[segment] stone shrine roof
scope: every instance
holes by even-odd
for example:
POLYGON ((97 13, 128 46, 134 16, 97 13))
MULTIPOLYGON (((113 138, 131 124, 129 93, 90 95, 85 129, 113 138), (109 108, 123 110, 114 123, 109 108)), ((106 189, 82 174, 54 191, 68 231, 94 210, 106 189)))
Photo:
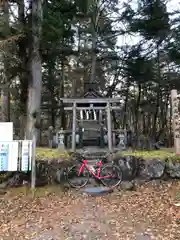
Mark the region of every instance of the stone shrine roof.
POLYGON ((83 96, 83 98, 103 98, 103 96, 99 93, 96 91, 89 89, 83 96))

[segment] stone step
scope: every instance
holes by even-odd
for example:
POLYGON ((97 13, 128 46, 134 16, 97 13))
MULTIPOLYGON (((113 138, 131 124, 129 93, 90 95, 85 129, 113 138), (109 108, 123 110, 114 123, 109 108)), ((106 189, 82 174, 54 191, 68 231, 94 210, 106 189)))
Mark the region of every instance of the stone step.
POLYGON ((98 138, 99 137, 93 138, 92 137, 87 139, 83 138, 83 146, 99 146, 100 145, 99 141, 100 142, 98 138))
POLYGON ((87 154, 85 153, 82 155, 88 159, 93 159, 91 160, 95 159, 99 159, 106 158, 106 153, 94 154, 95 153, 91 154, 87 154))

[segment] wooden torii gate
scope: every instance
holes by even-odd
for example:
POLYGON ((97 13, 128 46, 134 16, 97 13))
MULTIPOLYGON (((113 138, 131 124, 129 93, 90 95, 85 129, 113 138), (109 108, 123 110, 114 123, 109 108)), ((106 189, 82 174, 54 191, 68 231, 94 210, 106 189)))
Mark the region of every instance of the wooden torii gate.
POLYGON ((67 111, 71 111, 73 112, 72 133, 72 151, 74 152, 76 149, 76 127, 77 109, 78 111, 83 110, 105 110, 107 114, 107 122, 108 142, 108 148, 109 152, 112 152, 113 150, 112 137, 112 126, 111 111, 114 110, 118 110, 121 108, 118 106, 113 106, 113 104, 115 104, 120 103, 121 99, 122 98, 95 98, 97 99, 89 98, 63 98, 59 99, 64 103, 62 104, 69 104, 73 106, 65 107, 64 106, 64 110, 67 111), (95 103, 103 103, 107 106, 103 107, 94 107, 93 104, 97 104, 95 103), (90 107, 78 107, 77 104, 81 104, 83 103, 92 105, 90 107))

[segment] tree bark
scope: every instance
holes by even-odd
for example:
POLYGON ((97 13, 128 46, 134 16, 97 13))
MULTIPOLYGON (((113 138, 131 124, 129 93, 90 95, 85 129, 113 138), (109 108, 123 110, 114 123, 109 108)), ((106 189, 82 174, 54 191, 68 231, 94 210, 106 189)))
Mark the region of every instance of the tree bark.
MULTIPOLYGON (((10 121, 10 95, 8 87, 6 87, 1 89, 1 114, 2 112, 1 119, 2 121, 6 122, 10 121)), ((9 70, 8 57, 8 53, 9 51, 8 46, 5 46, 3 57, 4 65, 3 79, 3 83, 8 86, 10 85, 9 80, 9 70)), ((4 1, 3 4, 4 22, 4 33, 6 37, 8 37, 10 33, 9 20, 9 5, 8 1, 4 1)))
POLYGON ((94 34, 92 41, 92 59, 91 74, 90 81, 91 85, 95 80, 96 68, 96 51, 95 53, 96 49, 96 35, 94 32, 93 36, 94 34))
POLYGON ((158 80, 157 93, 156 108, 154 116, 152 132, 152 136, 156 136, 157 126, 156 127, 159 111, 160 102, 161 94, 161 75, 160 62, 159 49, 159 45, 157 42, 157 59, 158 75, 158 80))
POLYGON ((129 92, 130 82, 131 81, 127 80, 126 88, 125 97, 124 109, 123 120, 123 124, 122 122, 123 129, 126 127, 127 123, 127 110, 128 102, 129 92))
MULTIPOLYGON (((27 37, 25 36, 21 37, 18 42, 19 48, 20 68, 20 127, 21 125, 20 132, 20 139, 24 139, 26 123, 27 104, 28 94, 28 74, 27 67, 28 69, 27 62, 28 64, 27 51, 27 37)), ((18 19, 20 26, 22 29, 22 31, 25 31, 26 23, 24 10, 25 8, 24 0, 19 0, 18 3, 18 19)))
POLYGON ((93 16, 91 20, 92 28, 92 63, 91 70, 90 83, 93 83, 95 81, 96 67, 96 55, 97 39, 97 27, 99 19, 100 12, 99 11, 95 13, 94 19, 93 20, 93 16))
MULTIPOLYGON (((63 98, 64 96, 64 89, 65 73, 65 67, 64 60, 62 60, 61 67, 61 72, 60 87, 60 98, 63 98)), ((63 127, 61 128, 65 128, 65 117, 64 106, 62 102, 60 104, 60 128, 63 127)))
POLYGON ((135 119, 135 133, 137 137, 138 135, 139 130, 138 132, 138 126, 139 114, 139 110, 141 98, 142 88, 141 84, 139 84, 138 87, 138 95, 136 104, 135 119))
POLYGON ((30 63, 30 76, 28 90, 28 95, 27 114, 26 135, 27 140, 28 139, 33 139, 33 135, 36 134, 36 138, 37 138, 38 132, 34 125, 36 121, 40 122, 40 110, 41 102, 42 80, 42 66, 39 48, 40 44, 41 31, 42 23, 42 0, 31 0, 32 6, 32 30, 31 28, 32 34, 32 44, 30 54, 31 52, 30 63))

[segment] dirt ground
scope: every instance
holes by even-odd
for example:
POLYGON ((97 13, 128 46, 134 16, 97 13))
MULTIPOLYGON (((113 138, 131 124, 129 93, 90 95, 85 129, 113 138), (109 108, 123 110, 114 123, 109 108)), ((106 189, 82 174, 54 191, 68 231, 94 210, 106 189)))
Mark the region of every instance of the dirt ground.
POLYGON ((80 240, 82 239, 93 240, 97 239, 102 240, 148 240, 152 239, 163 240, 180 240, 180 225, 178 221, 178 214, 180 207, 173 204, 180 202, 180 182, 166 183, 161 184, 155 183, 147 184, 134 191, 125 192, 117 190, 113 193, 99 197, 88 196, 80 191, 64 191, 58 187, 44 188, 38 190, 34 199, 27 193, 25 189, 13 189, 6 194, 1 196, 0 201, 0 240, 23 240, 27 239, 36 240, 80 240))

